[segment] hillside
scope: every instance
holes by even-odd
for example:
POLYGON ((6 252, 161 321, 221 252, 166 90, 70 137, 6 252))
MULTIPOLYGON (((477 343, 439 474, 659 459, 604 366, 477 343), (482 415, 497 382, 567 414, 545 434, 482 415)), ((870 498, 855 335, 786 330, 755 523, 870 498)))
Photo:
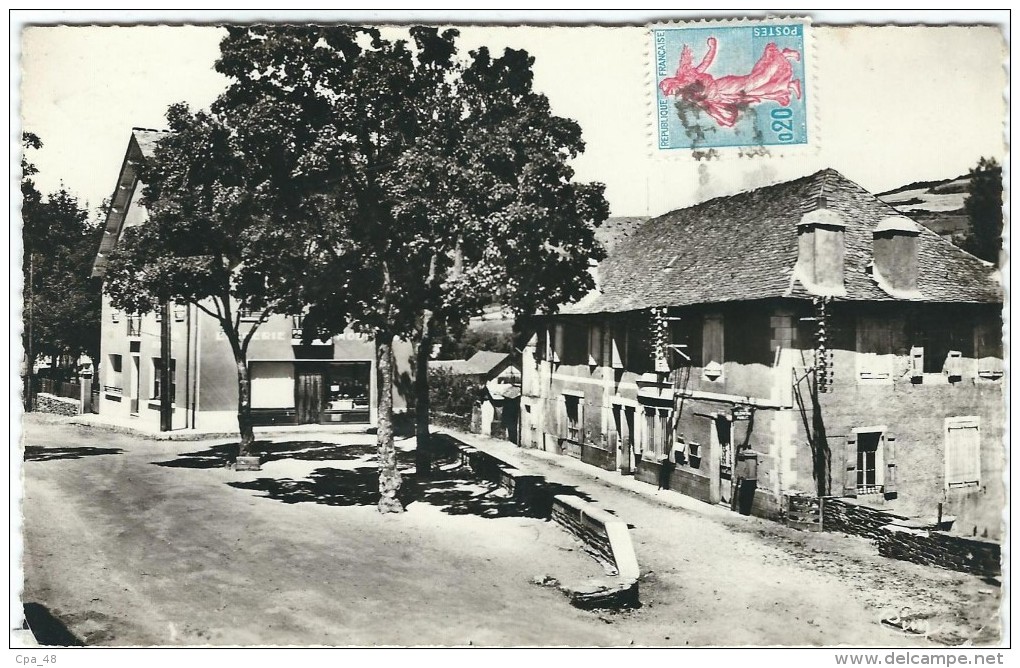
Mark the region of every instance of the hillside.
POLYGON ((946 238, 959 237, 970 229, 964 205, 970 180, 969 174, 938 181, 915 182, 877 195, 880 199, 946 238))

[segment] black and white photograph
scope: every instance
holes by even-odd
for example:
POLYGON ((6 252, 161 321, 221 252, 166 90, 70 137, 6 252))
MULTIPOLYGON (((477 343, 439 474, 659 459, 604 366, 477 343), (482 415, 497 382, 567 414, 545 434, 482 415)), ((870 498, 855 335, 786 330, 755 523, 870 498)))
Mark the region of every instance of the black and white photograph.
POLYGON ((701 661, 770 661, 768 648, 826 648, 789 656, 790 665, 953 663, 1002 665, 1009 645, 1008 207, 1009 12, 826 12, 536 11, 214 12, 15 11, 11 23, 11 275, 10 662, 75 664, 81 648, 687 648, 701 661), (703 648, 759 648, 749 655, 715 656, 703 648))

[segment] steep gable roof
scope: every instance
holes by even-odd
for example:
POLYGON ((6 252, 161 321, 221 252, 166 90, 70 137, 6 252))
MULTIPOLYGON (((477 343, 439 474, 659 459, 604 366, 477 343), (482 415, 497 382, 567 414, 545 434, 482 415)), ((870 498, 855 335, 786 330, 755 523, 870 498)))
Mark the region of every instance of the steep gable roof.
MULTIPOLYGON (((825 196, 827 207, 840 215, 845 223, 845 276, 846 300, 883 301, 896 299, 881 289, 867 269, 872 260, 873 230, 880 221, 899 212, 833 169, 827 169, 802 178, 707 201, 651 219, 618 243, 599 267, 599 288, 577 303, 563 308, 564 313, 622 312, 660 306, 676 306, 782 297, 808 298, 812 296, 793 275, 798 251, 797 225, 803 215, 816 208, 819 196, 825 196)), ((995 269, 923 227, 919 235, 918 300, 936 302, 1002 302, 1002 291, 995 269)))
POLYGON ((151 158, 154 153, 156 144, 166 133, 161 131, 142 128, 132 128, 132 132, 107 213, 104 232, 98 253, 93 265, 92 277, 101 277, 105 274, 106 259, 109 253, 116 247, 127 212, 138 183, 138 168, 143 160, 151 158))

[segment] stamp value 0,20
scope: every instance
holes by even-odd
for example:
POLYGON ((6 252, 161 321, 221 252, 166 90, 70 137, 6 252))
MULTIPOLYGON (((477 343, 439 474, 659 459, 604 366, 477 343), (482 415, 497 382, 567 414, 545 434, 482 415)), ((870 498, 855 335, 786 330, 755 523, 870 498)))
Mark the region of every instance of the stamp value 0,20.
POLYGON ((808 142, 807 89, 805 78, 805 22, 760 24, 723 24, 704 27, 679 27, 657 28, 652 31, 657 147, 662 150, 726 147, 750 147, 804 144, 808 142))

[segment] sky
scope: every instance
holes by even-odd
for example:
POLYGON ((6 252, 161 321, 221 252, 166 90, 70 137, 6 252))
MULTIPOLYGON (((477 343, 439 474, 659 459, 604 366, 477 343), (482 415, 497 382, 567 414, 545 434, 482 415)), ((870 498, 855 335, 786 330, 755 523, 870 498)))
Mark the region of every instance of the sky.
MULTIPOLYGON (((814 27, 807 53, 805 90, 814 109, 809 131, 817 142, 811 150, 789 156, 695 160, 683 151, 658 156, 651 146, 650 37, 644 27, 461 27, 463 50, 485 45, 496 52, 505 47, 524 48, 535 57, 535 87, 547 95, 555 113, 578 120, 588 149, 574 163, 577 180, 605 182, 612 215, 656 215, 712 197, 797 177, 831 166, 875 193, 915 181, 953 177, 965 172, 983 156, 1004 159, 1004 42, 998 27, 814 27)), ((112 193, 132 127, 163 128, 166 107, 179 101, 206 108, 227 83, 213 68, 223 31, 215 27, 87 27, 25 27, 21 42, 21 129, 38 133, 45 146, 32 157, 40 171, 36 180, 43 193, 65 187, 95 208, 112 193)))

